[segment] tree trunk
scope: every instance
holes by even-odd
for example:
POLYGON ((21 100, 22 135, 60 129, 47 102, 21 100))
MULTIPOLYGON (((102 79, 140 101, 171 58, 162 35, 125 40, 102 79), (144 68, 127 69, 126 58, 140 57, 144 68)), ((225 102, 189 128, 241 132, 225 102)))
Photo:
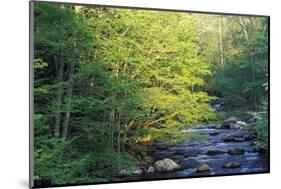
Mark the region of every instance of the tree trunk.
POLYGON ((111 116, 110 115, 111 130, 110 145, 110 149, 114 150, 114 137, 115 131, 114 133, 115 127, 115 118, 114 120, 115 116, 115 111, 113 107, 110 114, 111 116))
POLYGON ((241 27, 242 27, 244 33, 244 37, 245 37, 247 43, 249 44, 249 39, 247 30, 244 22, 243 21, 243 20, 240 16, 239 18, 241 27))
POLYGON ((63 3, 59 4, 58 3, 58 7, 63 8, 65 7, 63 3))
POLYGON ((70 82, 68 87, 67 94, 67 108, 66 106, 67 110, 65 116, 65 120, 63 130, 63 138, 65 138, 66 139, 68 135, 69 119, 70 121, 71 111, 72 96, 73 90, 73 75, 75 67, 75 65, 72 61, 69 68, 69 82, 70 82))
POLYGON ((256 82, 256 52, 254 48, 253 53, 253 58, 252 73, 252 81, 254 85, 253 94, 254 111, 257 111, 258 110, 257 103, 257 93, 255 84, 256 82))
POLYGON ((220 60, 222 70, 224 66, 224 60, 223 45, 223 38, 222 23, 222 18, 223 17, 219 16, 219 33, 220 49, 220 60))
POLYGON ((119 156, 121 152, 121 122, 120 121, 121 117, 121 113, 119 112, 118 111, 118 116, 117 131, 117 149, 119 156))
MULTIPOLYGON (((62 102, 63 88, 61 85, 58 90, 58 92, 56 102, 57 111, 55 117, 55 136, 59 137, 60 136, 61 118, 61 106, 62 102)), ((58 65, 59 63, 59 69, 57 74, 57 78, 59 84, 60 83, 63 81, 64 67, 64 58, 62 54, 63 53, 60 53, 59 58, 58 65)))
POLYGON ((108 149, 112 150, 111 145, 112 147, 111 143, 112 139, 112 129, 111 116, 111 112, 109 112, 109 130, 110 128, 109 132, 110 131, 108 135, 108 149))
MULTIPOLYGON (((252 82, 253 86, 255 86, 256 82, 256 52, 255 47, 251 45, 249 38, 249 36, 246 25, 246 21, 242 21, 244 20, 240 17, 239 18, 240 24, 243 30, 245 38, 249 48, 250 48, 253 55, 252 58, 253 58, 252 65, 252 82)), ((253 100, 253 110, 256 111, 257 111, 257 94, 256 87, 253 88, 252 96, 253 100)))

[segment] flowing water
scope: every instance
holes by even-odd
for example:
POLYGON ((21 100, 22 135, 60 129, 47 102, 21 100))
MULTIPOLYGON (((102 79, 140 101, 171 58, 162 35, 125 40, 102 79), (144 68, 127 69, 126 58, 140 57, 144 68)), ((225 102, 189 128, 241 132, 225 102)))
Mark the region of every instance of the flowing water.
POLYGON ((261 154, 255 151, 251 144, 251 139, 250 134, 248 131, 241 129, 219 129, 212 127, 192 127, 182 131, 183 132, 196 132, 208 136, 208 140, 202 141, 189 141, 184 143, 171 145, 153 144, 150 148, 150 156, 154 158, 154 160, 161 160, 165 158, 171 159, 178 163, 181 167, 181 169, 172 172, 158 173, 154 173, 143 176, 133 177, 126 179, 151 179, 160 178, 183 177, 188 177, 212 175, 222 175, 242 173, 254 173, 267 172, 268 168, 266 158, 261 154), (230 155, 227 151, 234 148, 242 149, 246 153, 239 155, 230 155), (223 166, 230 162, 239 162, 242 166, 235 168, 224 168, 223 166), (197 172, 196 169, 203 164, 208 164, 210 168, 209 171, 203 172, 197 172), (236 140, 231 140, 226 142, 225 138, 232 136, 239 138, 236 140), (210 153, 209 149, 215 151, 215 153, 210 153))

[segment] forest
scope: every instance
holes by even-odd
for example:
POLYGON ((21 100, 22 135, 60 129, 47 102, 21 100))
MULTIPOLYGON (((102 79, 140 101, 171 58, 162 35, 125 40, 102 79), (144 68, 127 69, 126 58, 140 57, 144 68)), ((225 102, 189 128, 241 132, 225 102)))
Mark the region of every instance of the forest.
MULTIPOLYGON (((33 62, 34 74, 34 153, 34 182, 36 186, 48 186, 81 183, 91 183, 110 182, 134 179, 149 179, 149 173, 158 172, 165 172, 152 163, 163 158, 151 155, 151 149, 155 144, 157 149, 167 150, 169 146, 175 146, 189 141, 206 142, 208 137, 200 132, 192 132, 192 128, 214 125, 213 129, 226 124, 230 119, 234 125, 242 126, 239 132, 254 133, 251 142, 243 142, 265 156, 268 151, 268 94, 269 90, 268 79, 268 48, 269 25, 267 17, 257 16, 247 16, 151 10, 131 9, 107 7, 82 6, 66 4, 34 2, 34 58, 33 62)), ((220 129, 216 130, 228 134, 238 129, 220 129)), ((200 148, 194 147, 190 154, 200 148)), ((238 138, 234 138, 235 142, 240 142, 238 138)), ((211 171, 213 164, 209 164, 211 171)), ((215 136, 212 132, 209 137, 215 136)))

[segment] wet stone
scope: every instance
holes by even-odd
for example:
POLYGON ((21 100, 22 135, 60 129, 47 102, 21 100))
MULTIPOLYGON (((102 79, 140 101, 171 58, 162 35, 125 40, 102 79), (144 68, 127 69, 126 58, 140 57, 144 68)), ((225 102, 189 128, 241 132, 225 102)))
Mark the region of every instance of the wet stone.
POLYGON ((223 141, 226 142, 232 142, 236 139, 235 138, 234 136, 227 136, 223 138, 223 141))
POLYGON ((245 140, 245 138, 241 138, 243 137, 239 138, 234 138, 234 141, 237 142, 244 142, 245 140))
POLYGON ((205 172, 210 170, 208 169, 210 169, 208 164, 202 164, 204 165, 199 166, 196 171, 199 172, 205 172))
POLYGON ((207 155, 215 155, 223 153, 223 152, 217 149, 211 149, 213 148, 209 149, 208 148, 207 155))
POLYGON ((233 148, 235 149, 231 149, 226 152, 230 155, 241 155, 245 153, 245 150, 243 149, 237 148, 233 148))
MULTIPOLYGON (((141 167, 145 173, 143 174, 148 174, 150 178, 185 177, 200 175, 223 174, 248 173, 267 171, 266 160, 263 153, 257 153, 265 150, 261 149, 254 149, 254 146, 258 146, 251 140, 256 137, 255 133, 252 133, 242 128, 240 129, 231 128, 227 129, 221 129, 211 128, 207 126, 202 127, 191 126, 187 127, 193 132, 208 136, 208 140, 189 140, 189 141, 176 144, 172 144, 168 145, 160 142, 153 143, 150 147, 150 151, 149 156, 153 158, 154 162, 153 164, 146 164, 146 167, 141 166, 141 167), (162 161, 167 158, 172 161, 166 162, 162 161), (159 159, 161 163, 155 164, 159 159), (169 169, 173 167, 176 169, 169 169)), ((143 179, 145 175, 135 176, 129 176, 130 177, 143 179)))
POLYGON ((241 163, 239 162, 230 162, 226 164, 222 167, 225 168, 236 168, 241 167, 241 163))

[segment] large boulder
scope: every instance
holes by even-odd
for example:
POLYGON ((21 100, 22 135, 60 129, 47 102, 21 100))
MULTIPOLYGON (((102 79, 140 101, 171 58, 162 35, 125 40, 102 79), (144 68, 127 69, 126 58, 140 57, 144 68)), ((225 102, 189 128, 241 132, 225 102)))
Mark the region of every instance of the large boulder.
POLYGON ((154 165, 155 169, 159 172, 167 172, 176 170, 181 168, 180 167, 177 163, 170 159, 166 158, 162 160, 160 160, 155 162, 154 165))
POLYGON ((242 165, 241 164, 240 162, 230 162, 226 164, 222 167, 225 168, 238 168, 242 165))
POLYGON ((221 124, 217 126, 217 128, 224 129, 240 129, 242 127, 247 125, 246 123, 242 121, 238 121, 236 117, 231 117, 221 122, 221 124))
POLYGON ((198 172, 206 172, 210 170, 208 169, 210 169, 208 164, 203 164, 199 166, 196 170, 198 172))
POLYGON ((237 128, 239 124, 237 124, 237 118, 235 117, 231 117, 227 119, 223 121, 222 121, 221 125, 219 127, 222 129, 224 129, 237 128))
POLYGON ((245 153, 245 150, 244 149, 236 148, 232 148, 234 149, 230 149, 226 152, 230 155, 241 155, 245 153))

